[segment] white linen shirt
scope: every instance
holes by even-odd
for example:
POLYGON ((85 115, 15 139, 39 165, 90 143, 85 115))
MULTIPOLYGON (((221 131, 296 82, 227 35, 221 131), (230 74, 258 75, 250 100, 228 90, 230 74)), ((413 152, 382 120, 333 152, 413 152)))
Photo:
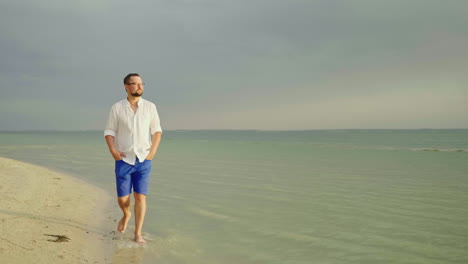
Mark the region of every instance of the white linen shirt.
POLYGON ((123 157, 123 161, 134 166, 137 157, 142 163, 149 153, 152 143, 151 137, 154 133, 162 131, 158 114, 155 104, 141 98, 138 102, 138 107, 136 112, 133 111, 127 99, 121 101, 116 103, 112 106, 104 132, 104 136, 110 135, 114 137, 115 146, 117 150, 124 153, 127 157, 123 157))

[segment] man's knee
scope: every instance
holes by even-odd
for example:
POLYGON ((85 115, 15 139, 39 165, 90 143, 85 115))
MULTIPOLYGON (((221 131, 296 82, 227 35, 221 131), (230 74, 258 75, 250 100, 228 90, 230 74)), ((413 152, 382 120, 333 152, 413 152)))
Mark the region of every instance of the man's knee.
POLYGON ((124 205, 130 202, 130 195, 125 195, 127 196, 118 197, 118 203, 122 205, 124 205))
POLYGON ((146 195, 135 192, 134 193, 135 202, 142 202, 146 201, 146 195))

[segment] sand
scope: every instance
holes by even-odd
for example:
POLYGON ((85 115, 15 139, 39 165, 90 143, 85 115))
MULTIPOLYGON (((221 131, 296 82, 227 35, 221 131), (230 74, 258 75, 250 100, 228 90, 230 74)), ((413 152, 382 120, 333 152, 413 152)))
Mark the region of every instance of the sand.
POLYGON ((54 172, 49 169, 13 160, 0 157, 0 263, 4 264, 11 263, 110 263, 111 245, 111 236, 109 231, 114 230, 114 222, 110 220, 110 211, 113 200, 108 193, 96 187, 66 175, 54 172), (58 240, 64 242, 54 242, 50 240, 58 240))

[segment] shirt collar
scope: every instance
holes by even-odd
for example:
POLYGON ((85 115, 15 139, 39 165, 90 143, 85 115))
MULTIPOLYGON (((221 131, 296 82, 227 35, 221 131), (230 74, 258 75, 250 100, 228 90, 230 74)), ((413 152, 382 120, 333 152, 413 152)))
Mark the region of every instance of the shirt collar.
MULTIPOLYGON (((140 107, 142 103, 143 100, 144 102, 144 99, 140 97, 140 100, 138 100, 137 105, 140 107)), ((125 99, 124 99, 127 105, 130 106, 130 103, 126 97, 125 99)))

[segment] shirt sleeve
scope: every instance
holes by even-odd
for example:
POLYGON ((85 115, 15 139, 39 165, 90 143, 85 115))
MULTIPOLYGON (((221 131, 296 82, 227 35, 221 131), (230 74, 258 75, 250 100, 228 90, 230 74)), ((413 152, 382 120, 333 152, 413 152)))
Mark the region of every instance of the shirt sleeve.
POLYGON ((115 104, 111 109, 106 125, 104 133, 104 137, 105 136, 109 135, 114 137, 116 136, 117 128, 117 116, 115 106, 115 104))
POLYGON ((157 132, 161 132, 162 134, 162 130, 159 117, 156 106, 154 104, 153 107, 153 114, 150 127, 150 131, 151 135, 152 135, 157 132))

